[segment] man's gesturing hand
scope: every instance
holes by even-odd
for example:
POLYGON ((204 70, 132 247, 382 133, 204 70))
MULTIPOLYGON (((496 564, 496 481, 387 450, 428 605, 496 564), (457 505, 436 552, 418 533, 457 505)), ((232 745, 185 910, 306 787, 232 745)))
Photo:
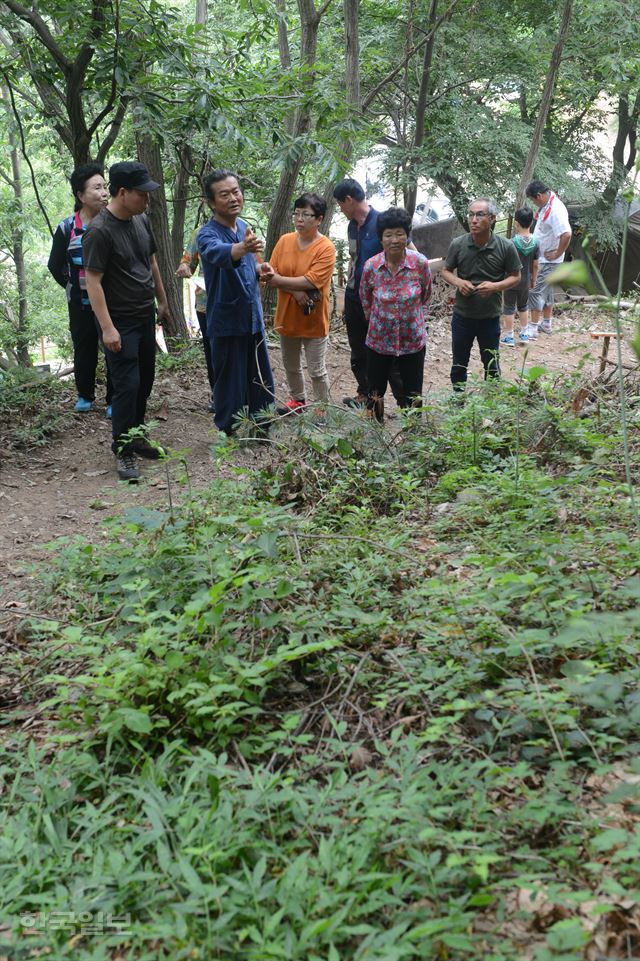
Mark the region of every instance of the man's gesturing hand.
POLYGON ((260 253, 264 247, 263 241, 256 236, 250 227, 248 226, 242 243, 246 253, 260 253))

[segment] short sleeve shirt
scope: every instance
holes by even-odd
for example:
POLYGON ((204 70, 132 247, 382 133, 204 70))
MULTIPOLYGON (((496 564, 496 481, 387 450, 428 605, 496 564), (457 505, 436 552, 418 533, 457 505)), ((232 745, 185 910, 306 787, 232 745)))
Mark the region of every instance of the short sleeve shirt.
MULTIPOLYGON (((198 268, 199 262, 199 255, 197 247, 197 235, 200 228, 197 228, 192 234, 189 242, 182 257, 182 263, 188 264, 192 273, 198 268)), ((196 311, 206 313, 206 292, 202 287, 198 286, 195 293, 195 305, 196 311)))
POLYGON ((116 217, 107 209, 103 209, 91 221, 82 237, 82 249, 85 269, 103 273, 102 284, 109 313, 113 321, 136 321, 141 312, 146 312, 154 306, 155 288, 151 266, 152 257, 157 249, 147 214, 134 215, 130 220, 122 220, 116 217))
POLYGON ((382 245, 377 234, 377 220, 380 212, 371 207, 363 224, 359 227, 356 220, 350 220, 348 227, 348 236, 349 252, 351 259, 351 267, 346 289, 346 296, 359 300, 360 283, 364 266, 367 260, 382 251, 382 245))
POLYGON ((210 337, 238 336, 258 333, 264 330, 262 309, 257 272, 257 263, 253 254, 246 254, 237 263, 231 259, 231 249, 234 244, 241 243, 247 230, 247 224, 238 218, 235 231, 212 218, 197 233, 197 247, 204 276, 207 295, 207 332, 210 337))
POLYGON ((533 262, 539 260, 539 250, 537 242, 527 247, 526 251, 521 248, 512 237, 512 241, 518 252, 520 260, 522 273, 519 288, 524 290, 530 286, 531 277, 533 262))
MULTIPOLYGON (((484 281, 499 282, 511 274, 521 271, 520 257, 513 243, 509 240, 497 235, 492 235, 488 243, 482 247, 477 247, 469 233, 453 239, 449 248, 445 265, 448 270, 456 270, 459 278, 469 280, 476 286, 484 281)), ((484 297, 477 294, 465 297, 456 289, 455 310, 460 316, 476 319, 487 319, 500 316, 502 307, 502 291, 497 292, 484 297)))
POLYGON ((394 275, 387 265, 384 252, 366 261, 361 280, 360 293, 363 309, 368 321, 366 346, 379 354, 396 356, 416 353, 424 347, 427 339, 426 322, 427 305, 430 299, 432 290, 431 271, 426 257, 416 251, 406 250, 404 261, 394 275))
POLYGON ((564 261, 564 254, 554 260, 548 260, 545 256, 545 250, 552 250, 556 248, 561 235, 565 233, 571 233, 571 228, 567 208, 557 197, 554 193, 551 193, 550 198, 546 205, 537 211, 534 232, 534 237, 538 243, 540 254, 540 263, 551 263, 558 264, 564 261))
POLYGON ((320 294, 319 300, 311 313, 306 316, 293 296, 283 289, 278 289, 278 298, 274 324, 275 329, 282 335, 296 337, 323 337, 328 335, 330 323, 329 312, 329 293, 336 257, 336 251, 332 242, 326 236, 320 235, 307 247, 300 250, 297 231, 283 235, 278 241, 270 258, 270 263, 276 272, 286 277, 304 276, 313 284, 320 294))

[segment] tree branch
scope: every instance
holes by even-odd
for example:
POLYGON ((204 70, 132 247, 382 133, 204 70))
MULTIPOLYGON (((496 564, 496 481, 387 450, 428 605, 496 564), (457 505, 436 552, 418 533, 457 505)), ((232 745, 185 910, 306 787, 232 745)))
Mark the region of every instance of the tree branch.
POLYGON ((362 111, 364 113, 384 86, 399 73, 403 70, 414 54, 424 48, 443 23, 450 19, 460 0, 453 0, 447 9, 436 21, 432 29, 416 44, 410 49, 400 63, 389 72, 383 78, 363 100, 362 111))
POLYGON ((71 62, 64 54, 51 33, 46 23, 35 10, 30 10, 13 0, 4 0, 5 4, 19 19, 31 25, 41 42, 49 52, 62 71, 67 75, 72 66, 71 62))
POLYGON ((19 113, 15 102, 14 93, 10 82, 6 73, 3 69, 1 72, 7 86, 11 103, 12 111, 16 122, 20 137, 21 151, 30 171, 32 184, 38 205, 42 213, 48 228, 50 234, 52 237, 54 232, 47 213, 40 196, 34 169, 27 153, 24 132, 19 113))
POLYGON ((122 97, 116 111, 108 132, 104 140, 100 146, 97 157, 98 162, 103 163, 109 151, 116 139, 118 135, 130 101, 131 97, 122 97))

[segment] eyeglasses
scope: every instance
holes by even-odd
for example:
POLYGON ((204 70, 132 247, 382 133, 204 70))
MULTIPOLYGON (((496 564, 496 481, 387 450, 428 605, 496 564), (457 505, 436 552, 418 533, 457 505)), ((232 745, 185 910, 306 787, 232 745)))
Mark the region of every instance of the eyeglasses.
POLYGON ((482 218, 490 216, 487 211, 477 212, 473 212, 469 211, 467 215, 468 219, 470 220, 474 218, 482 218))
POLYGON ((292 220, 312 220, 316 219, 317 215, 313 213, 295 211, 292 215, 292 220))

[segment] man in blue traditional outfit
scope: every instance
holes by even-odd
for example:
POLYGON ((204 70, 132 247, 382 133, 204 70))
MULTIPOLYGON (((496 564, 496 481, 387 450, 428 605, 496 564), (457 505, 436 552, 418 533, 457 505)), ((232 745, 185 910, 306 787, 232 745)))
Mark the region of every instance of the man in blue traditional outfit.
POLYGON ((198 231, 197 242, 207 293, 207 334, 210 339, 215 373, 214 400, 216 427, 230 436, 234 432, 236 416, 244 410, 257 422, 266 422, 266 410, 274 401, 274 383, 267 349, 259 287, 259 264, 257 256, 264 246, 240 215, 245 201, 237 175, 227 169, 213 171, 203 182, 204 196, 213 213, 212 219, 198 231))

